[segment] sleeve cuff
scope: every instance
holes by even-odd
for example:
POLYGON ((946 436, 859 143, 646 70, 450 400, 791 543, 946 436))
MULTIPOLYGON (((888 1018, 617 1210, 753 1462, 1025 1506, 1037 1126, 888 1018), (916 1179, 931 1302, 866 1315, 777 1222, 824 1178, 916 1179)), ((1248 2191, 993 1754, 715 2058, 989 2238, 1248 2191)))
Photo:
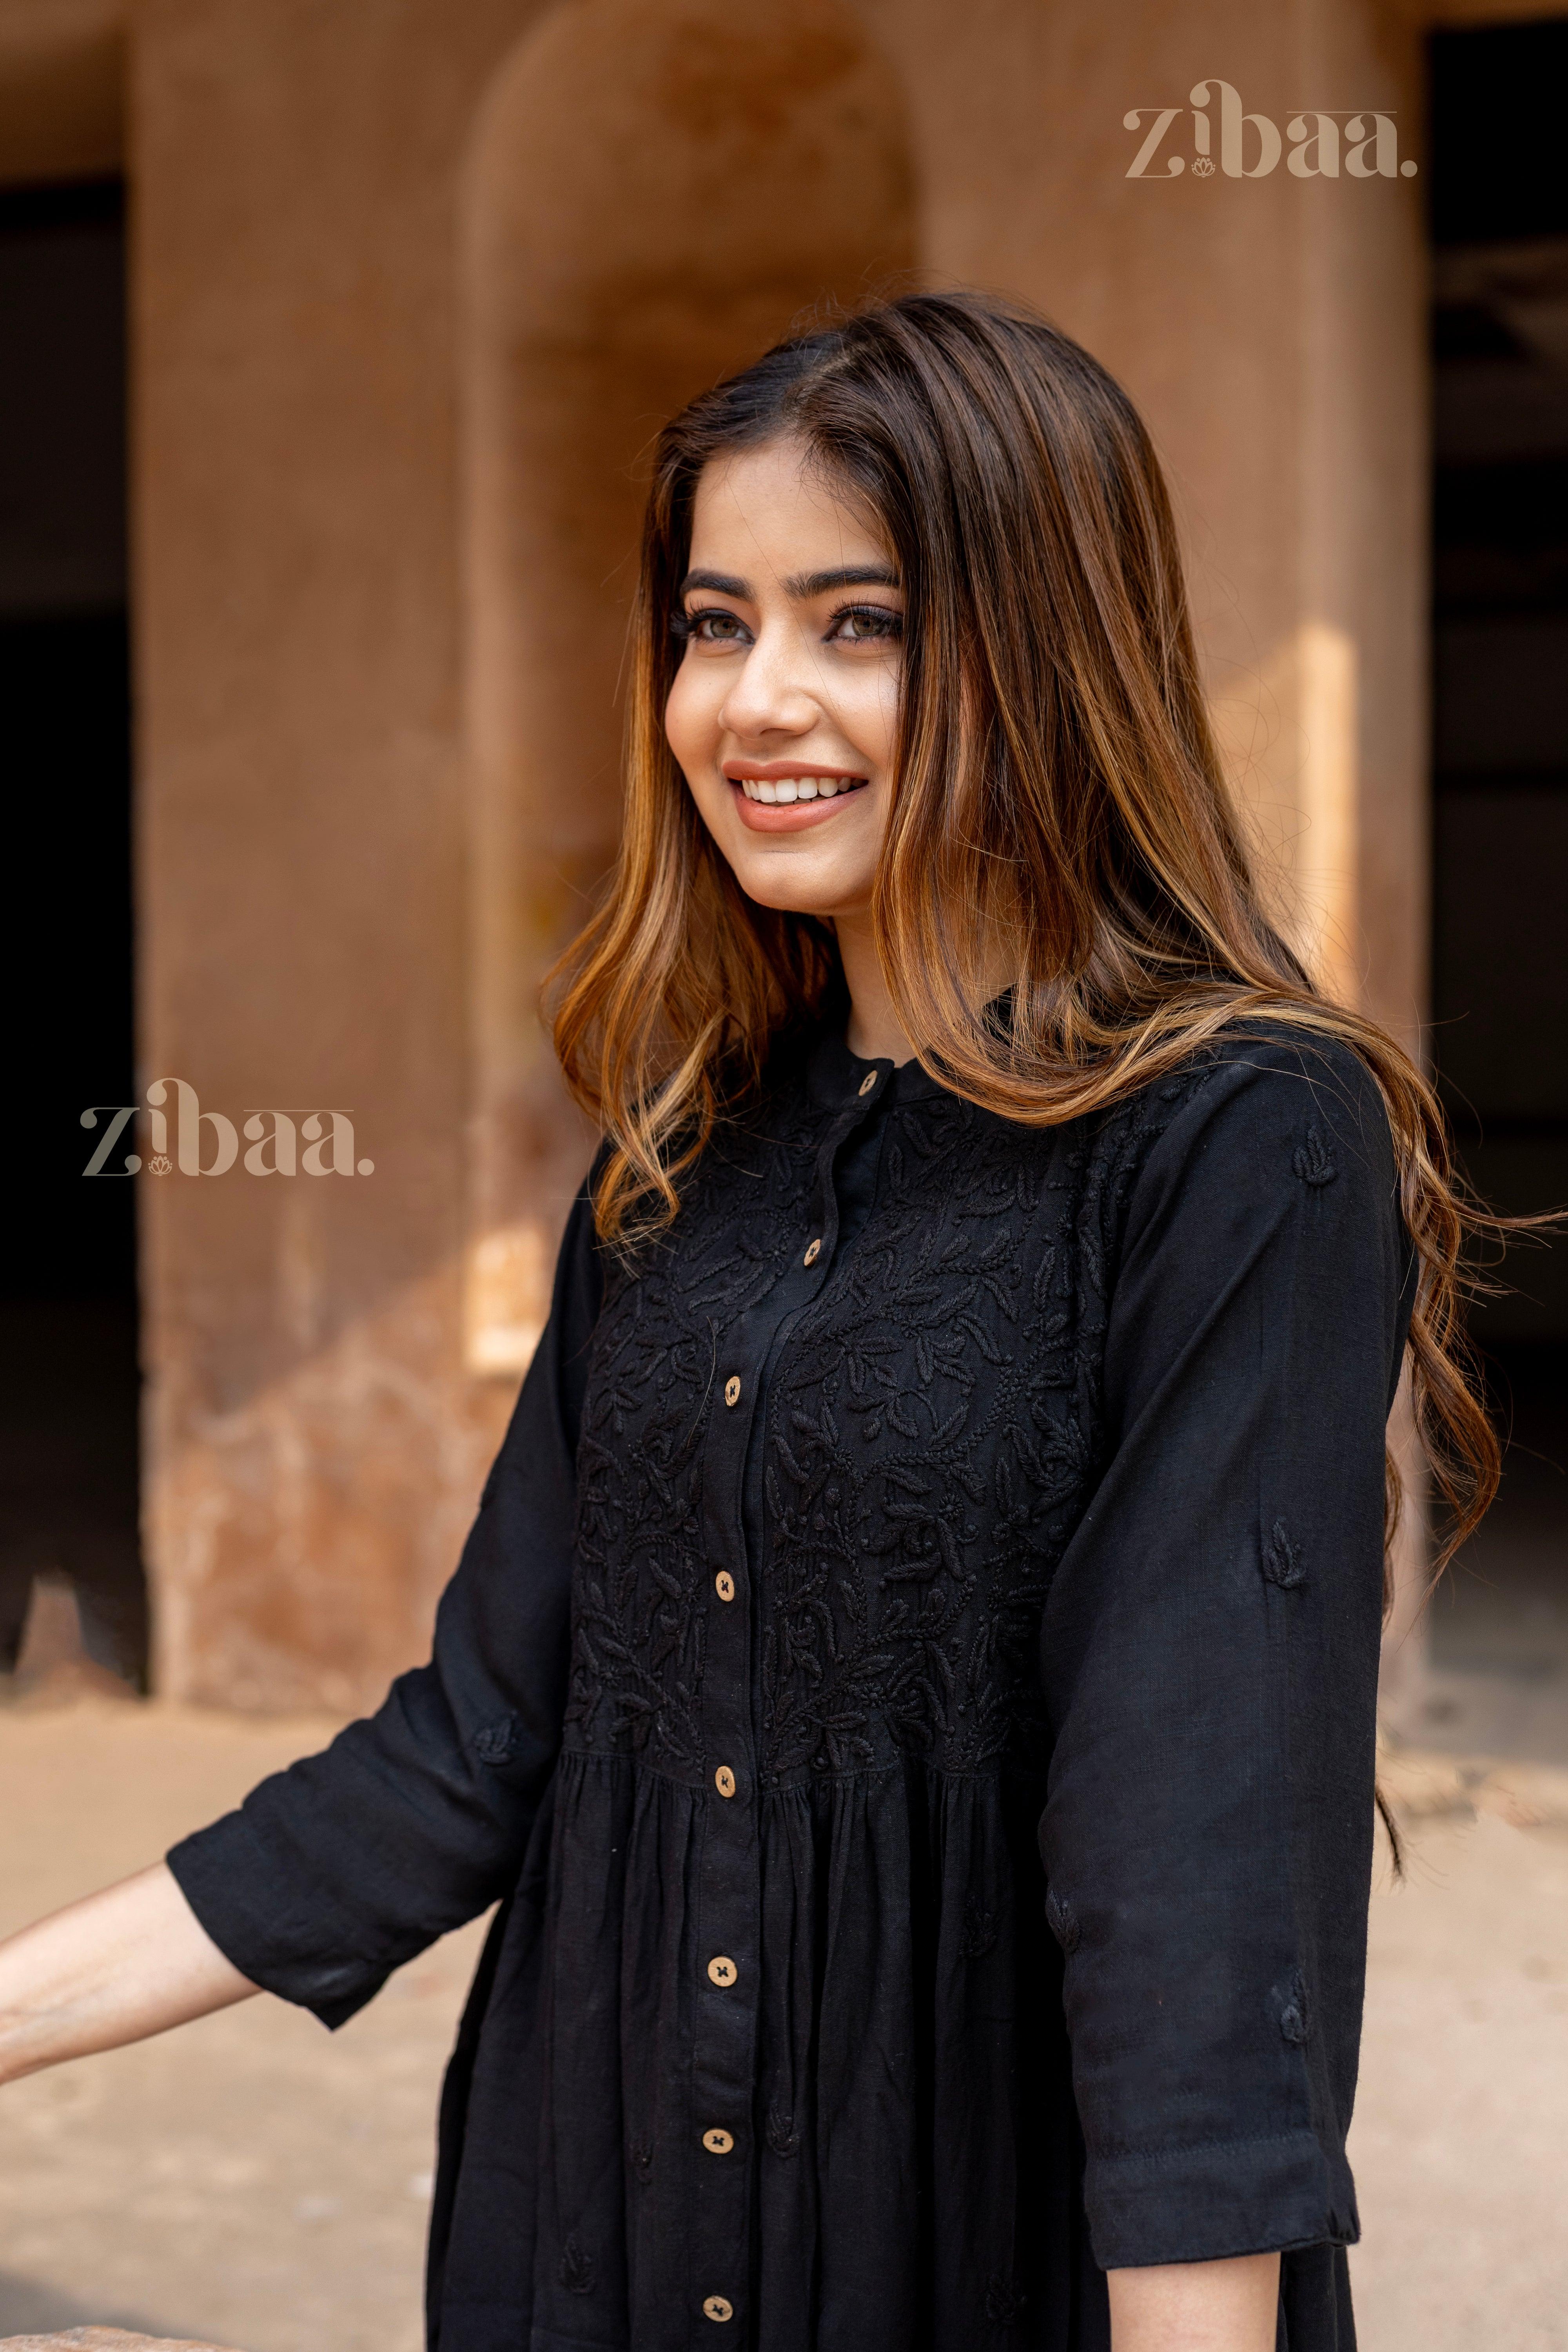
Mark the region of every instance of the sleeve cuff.
POLYGON ((1094 2258, 1102 2270, 1218 2259, 1325 2243, 1352 2244, 1360 2235, 1351 2176, 1342 2158, 1331 2164, 1313 2132, 1303 2129, 1279 2135, 1087 2159, 1084 2192, 1094 2258))
POLYGON ((336 1938, 318 1896, 308 1916, 292 1916, 268 1900, 268 1889, 276 1893, 278 1879, 243 1813, 236 1811, 182 1841, 166 1854, 166 1863, 199 1924, 235 1968, 262 1990, 309 2010, 331 2030, 342 2024, 375 1996, 392 1968, 345 1955, 341 1947, 352 1940, 349 1922, 339 1920, 336 1938))

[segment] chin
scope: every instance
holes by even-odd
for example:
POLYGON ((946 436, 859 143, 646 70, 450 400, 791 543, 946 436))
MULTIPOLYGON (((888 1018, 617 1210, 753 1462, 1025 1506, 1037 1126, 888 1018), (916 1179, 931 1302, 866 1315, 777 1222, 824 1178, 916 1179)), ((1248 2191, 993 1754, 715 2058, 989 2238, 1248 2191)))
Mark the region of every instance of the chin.
POLYGON ((774 911, 813 917, 829 921, 839 908, 838 895, 827 890, 814 890, 798 883, 793 887, 777 877, 758 877, 754 885, 742 879, 742 887, 752 902, 774 911))
POLYGON ((856 908, 869 906, 875 880, 875 851, 866 840, 831 838, 846 822, 842 817, 832 825, 784 835, 762 835, 740 824, 718 836, 719 844, 744 893, 756 903, 779 912, 814 916, 826 920, 856 908))

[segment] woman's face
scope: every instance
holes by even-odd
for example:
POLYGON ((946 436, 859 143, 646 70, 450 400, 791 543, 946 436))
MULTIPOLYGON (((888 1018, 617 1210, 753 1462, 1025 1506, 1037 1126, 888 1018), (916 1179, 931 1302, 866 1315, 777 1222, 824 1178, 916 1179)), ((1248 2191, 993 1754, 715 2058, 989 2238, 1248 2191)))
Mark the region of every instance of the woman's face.
POLYGON ((750 898, 773 908, 838 919, 868 911, 889 814, 900 698, 903 598, 889 548, 863 509, 838 493, 794 441, 784 440, 709 464, 697 484, 689 566, 679 602, 689 635, 666 708, 667 737, 709 830, 750 898))

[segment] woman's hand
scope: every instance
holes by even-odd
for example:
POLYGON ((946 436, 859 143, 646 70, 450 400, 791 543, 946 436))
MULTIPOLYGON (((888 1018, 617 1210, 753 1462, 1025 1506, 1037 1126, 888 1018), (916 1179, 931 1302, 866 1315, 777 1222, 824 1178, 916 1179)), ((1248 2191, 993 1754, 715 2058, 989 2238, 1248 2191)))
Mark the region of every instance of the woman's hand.
POLYGON ((0 2084, 76 2057, 133 2042, 243 2000, 258 1990, 228 1962, 201 1927, 166 1864, 160 1864, 47 1917, 0 1945, 0 2084))
POLYGON ((1113 2352, 1276 2352, 1279 2255, 1269 2253, 1221 2260, 1111 2271, 1109 2277, 1113 2352))

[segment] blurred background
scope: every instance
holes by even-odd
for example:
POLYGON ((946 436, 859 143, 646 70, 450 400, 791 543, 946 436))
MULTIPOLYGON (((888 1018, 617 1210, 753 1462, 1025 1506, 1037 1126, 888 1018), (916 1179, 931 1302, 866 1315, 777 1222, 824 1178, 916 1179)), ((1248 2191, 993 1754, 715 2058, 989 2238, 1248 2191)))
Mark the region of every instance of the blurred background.
MULTIPOLYGON (((1475 1185, 1509 1211, 1568 1202, 1568 185, 1562 170, 1568 17, 1490 0, 0 0, 0 589, 12 1125, 0 1298, 0 1926, 142 1863, 416 1661, 545 1310, 555 1234, 588 1152, 536 1024, 536 988, 613 855, 624 638, 647 443, 668 410, 825 304, 911 282, 971 282, 1023 294, 1107 362, 1144 410, 1173 478, 1217 726, 1286 920, 1333 986, 1384 1018, 1436 1067, 1475 1185)), ((1421 1508, 1408 1514, 1385 1689, 1390 1786, 1413 1833, 1412 1884, 1377 1896, 1362 2137, 1363 2339, 1394 2352, 1568 2345, 1561 2232, 1568 1871, 1568 1243, 1512 1251, 1473 1327, 1510 1444, 1500 1503, 1425 1611, 1421 1508)), ((16 2135, 0 2144, 0 2329, 128 2315, 268 2351, 411 2346, 431 2106, 468 1951, 461 1938, 405 1974, 338 2042, 270 2003, 5 2095, 16 2135)))

